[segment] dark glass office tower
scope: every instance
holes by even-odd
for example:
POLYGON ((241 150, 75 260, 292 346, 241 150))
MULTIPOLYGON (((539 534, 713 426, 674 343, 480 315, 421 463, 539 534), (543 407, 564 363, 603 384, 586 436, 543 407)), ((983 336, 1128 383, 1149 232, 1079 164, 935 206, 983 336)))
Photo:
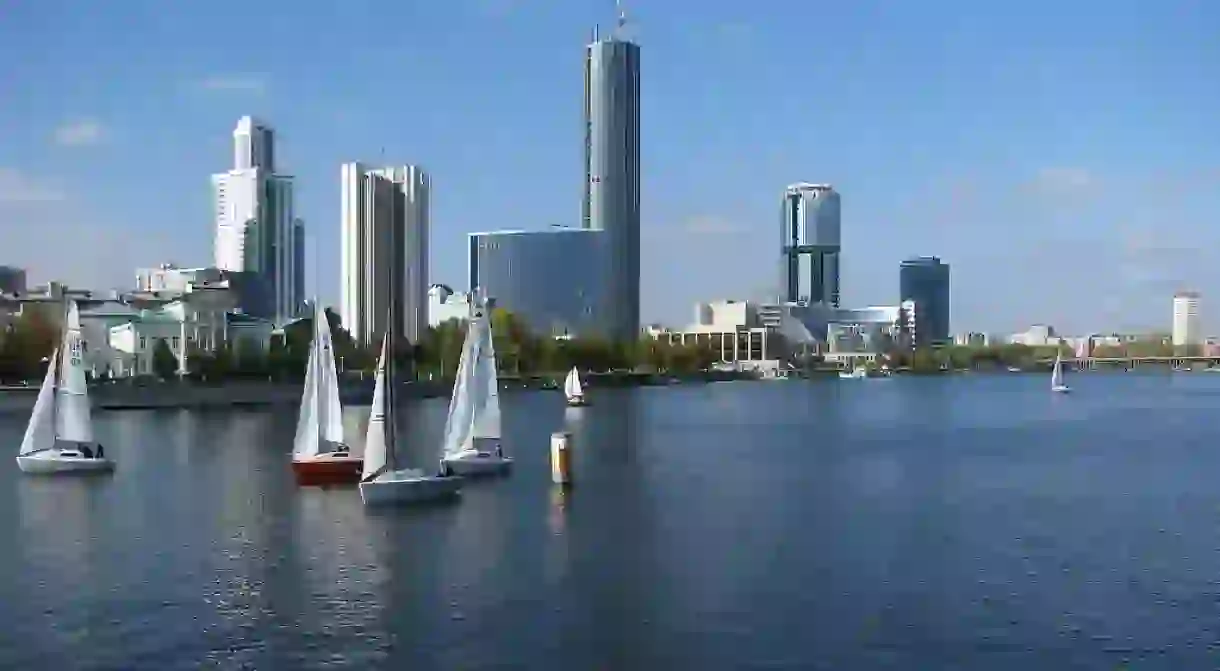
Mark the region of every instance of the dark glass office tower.
POLYGON ((902 261, 900 268, 900 301, 913 301, 915 305, 914 312, 915 331, 913 335, 915 347, 930 346, 948 342, 950 330, 950 268, 937 257, 920 257, 902 261))

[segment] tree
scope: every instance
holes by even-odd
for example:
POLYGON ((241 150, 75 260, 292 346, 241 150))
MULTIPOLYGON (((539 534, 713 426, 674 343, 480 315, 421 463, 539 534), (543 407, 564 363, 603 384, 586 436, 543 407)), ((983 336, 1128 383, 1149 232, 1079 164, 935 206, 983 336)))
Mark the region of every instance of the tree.
POLYGON ((166 339, 164 338, 157 338, 152 353, 152 368, 155 375, 162 379, 169 379, 175 376, 178 370, 179 364, 178 358, 174 355, 166 339))

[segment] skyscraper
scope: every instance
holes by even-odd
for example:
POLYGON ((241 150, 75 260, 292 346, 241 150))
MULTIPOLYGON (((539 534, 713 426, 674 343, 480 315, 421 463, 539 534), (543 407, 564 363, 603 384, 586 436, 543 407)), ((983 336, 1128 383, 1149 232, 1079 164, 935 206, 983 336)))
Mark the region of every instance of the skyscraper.
POLYGON ((216 231, 214 254, 216 268, 243 275, 235 284, 240 286, 239 307, 249 314, 282 322, 300 315, 303 296, 299 295, 297 276, 305 270, 296 266, 304 260, 296 255, 295 239, 300 221, 294 217, 294 184, 292 176, 274 174, 274 134, 270 127, 249 117, 243 117, 233 132, 235 168, 212 176, 214 196, 216 231))
MULTIPOLYGON (((639 336, 640 292, 640 47, 622 38, 617 30, 609 39, 595 39, 587 48, 585 62, 585 180, 582 207, 582 227, 605 231, 606 250, 602 269, 605 303, 603 309, 608 327, 607 337, 617 340, 636 340, 639 336)), ((623 20, 620 16, 619 27, 621 32, 623 20)))
POLYGON ((234 169, 239 170, 258 168, 271 173, 275 173, 274 148, 274 131, 268 124, 249 116, 245 116, 240 119, 234 131, 234 169))
POLYGON ((781 252, 780 301, 785 302, 823 303, 837 308, 840 304, 839 262, 841 231, 840 196, 829 184, 798 183, 787 187, 784 194, 781 215, 781 252))
POLYGON ((914 310, 914 321, 913 345, 918 348, 948 342, 950 329, 950 268, 936 256, 908 259, 901 263, 899 276, 900 292, 899 300, 903 303, 912 302, 914 310))
POLYGON ((342 196, 341 267, 342 282, 341 317, 344 325, 358 342, 370 344, 385 331, 387 314, 392 313, 400 329, 399 334, 412 342, 418 342, 427 326, 429 195, 429 178, 418 165, 369 169, 359 163, 348 163, 341 167, 342 196))
POLYGON ((1200 293, 1192 291, 1180 291, 1175 294, 1173 299, 1172 344, 1175 348, 1198 348, 1204 343, 1199 323, 1199 313, 1200 293))

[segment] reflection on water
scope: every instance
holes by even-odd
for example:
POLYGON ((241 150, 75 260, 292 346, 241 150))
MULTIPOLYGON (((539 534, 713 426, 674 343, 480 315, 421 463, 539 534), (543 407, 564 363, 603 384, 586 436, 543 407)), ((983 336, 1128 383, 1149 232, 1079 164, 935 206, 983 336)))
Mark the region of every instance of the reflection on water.
MULTIPOLYGON (((1220 538, 1214 533, 1220 462, 1214 418, 1220 376, 1076 375, 1072 397, 1053 397, 1041 375, 711 385, 598 391, 589 407, 566 410, 560 394, 504 394, 505 447, 517 460, 511 477, 468 483, 458 504, 369 513, 354 487, 297 489, 288 466, 296 413, 251 411, 97 413, 97 434, 120 464, 107 478, 31 478, 0 468, 0 533, 13 541, 0 558, 0 669, 358 668, 363 669, 550 668, 558 658, 572 668, 978 668, 982 669, 1079 668, 1210 668, 1215 604, 1220 595, 1220 538), (550 483, 549 436, 561 428, 573 432, 574 483, 566 490, 550 483)), ((401 432, 414 464, 427 467, 437 458, 446 400, 406 404, 401 432)), ((26 418, 0 419, 0 444, 18 445, 26 418)), ((351 408, 344 421, 366 422, 367 409, 351 408)))

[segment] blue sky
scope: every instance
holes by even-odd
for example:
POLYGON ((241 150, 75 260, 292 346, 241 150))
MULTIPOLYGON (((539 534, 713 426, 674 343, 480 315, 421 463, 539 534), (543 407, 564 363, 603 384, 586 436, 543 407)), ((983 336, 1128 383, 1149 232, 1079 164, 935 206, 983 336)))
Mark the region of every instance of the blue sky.
MULTIPOLYGON (((1204 323, 1220 333, 1220 92, 1219 4, 1208 2, 966 2, 643 0, 627 3, 643 56, 643 317, 676 325, 688 323, 695 300, 763 297, 776 280, 779 196, 794 181, 833 182, 843 195, 843 292, 847 305, 895 302, 898 262, 906 256, 938 254, 953 266, 953 330, 1007 331, 1046 321, 1066 331, 1169 328, 1172 291, 1185 286, 1204 292, 1204 323)), ((432 261, 434 281, 463 284, 465 232, 577 223, 581 188, 582 54, 593 25, 613 23, 613 0, 524 0, 213 2, 44 0, 5 5, 0 24, 0 262, 28 266, 37 281, 55 278, 92 286, 130 286, 135 266, 211 263, 210 173, 228 168, 232 128, 241 114, 261 115, 277 128, 281 166, 298 178, 298 210, 310 229, 310 288, 330 302, 338 300, 338 164, 351 160, 421 163, 433 176, 432 261)))

